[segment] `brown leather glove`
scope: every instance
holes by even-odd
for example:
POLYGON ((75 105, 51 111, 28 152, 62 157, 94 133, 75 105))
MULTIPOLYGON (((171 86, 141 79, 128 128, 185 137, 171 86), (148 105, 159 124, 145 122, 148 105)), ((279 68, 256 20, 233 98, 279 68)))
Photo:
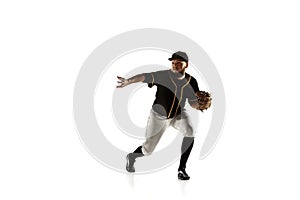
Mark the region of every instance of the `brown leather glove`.
POLYGON ((202 111, 208 109, 211 105, 212 98, 211 97, 210 93, 209 93, 205 91, 199 91, 195 93, 197 94, 196 95, 198 103, 198 107, 196 107, 196 109, 202 111))

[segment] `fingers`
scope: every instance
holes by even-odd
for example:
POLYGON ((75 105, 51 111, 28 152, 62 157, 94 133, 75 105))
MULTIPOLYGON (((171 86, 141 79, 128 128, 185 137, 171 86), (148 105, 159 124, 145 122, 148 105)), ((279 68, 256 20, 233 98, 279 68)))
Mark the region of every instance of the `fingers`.
POLYGON ((117 88, 121 88, 124 87, 124 82, 120 82, 118 81, 119 86, 118 84, 117 87, 117 88))
POLYGON ((119 85, 117 85, 117 88, 121 88, 124 87, 124 83, 119 83, 119 85))
POLYGON ((124 87, 124 84, 125 78, 118 76, 116 77, 120 80, 116 82, 120 85, 116 85, 118 86, 115 88, 120 88, 124 87))
POLYGON ((125 81, 125 78, 118 76, 117 77, 118 79, 123 81, 124 79, 125 81))
POLYGON ((122 77, 118 76, 117 77, 119 80, 116 82, 120 85, 117 86, 117 88, 121 88, 126 86, 129 85, 129 81, 126 79, 122 77))

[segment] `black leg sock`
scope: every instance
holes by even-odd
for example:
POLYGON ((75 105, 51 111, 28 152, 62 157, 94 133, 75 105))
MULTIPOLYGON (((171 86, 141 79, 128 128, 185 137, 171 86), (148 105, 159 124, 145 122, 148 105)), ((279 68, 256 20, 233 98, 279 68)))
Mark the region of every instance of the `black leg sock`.
POLYGON ((178 170, 184 169, 186 168, 186 164, 189 157, 191 151, 193 147, 194 141, 194 137, 184 137, 183 140, 181 148, 181 155, 180 164, 178 170))
POLYGON ((136 158, 144 156, 143 152, 142 151, 142 146, 140 146, 133 152, 135 156, 135 158, 136 158))

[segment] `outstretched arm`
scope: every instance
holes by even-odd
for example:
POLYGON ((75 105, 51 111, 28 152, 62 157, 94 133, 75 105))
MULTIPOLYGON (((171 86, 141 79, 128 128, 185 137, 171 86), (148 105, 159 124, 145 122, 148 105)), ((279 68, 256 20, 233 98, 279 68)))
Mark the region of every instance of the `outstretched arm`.
POLYGON ((119 78, 118 83, 121 84, 117 86, 117 88, 121 88, 133 83, 142 82, 145 80, 145 76, 143 74, 139 74, 139 75, 134 76, 128 79, 122 78, 124 77, 117 76, 118 80, 119 78))

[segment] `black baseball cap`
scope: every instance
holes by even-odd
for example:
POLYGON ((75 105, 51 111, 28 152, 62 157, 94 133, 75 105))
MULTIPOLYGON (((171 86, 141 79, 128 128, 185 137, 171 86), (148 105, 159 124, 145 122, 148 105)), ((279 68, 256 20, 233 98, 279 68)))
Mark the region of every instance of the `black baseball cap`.
POLYGON ((181 51, 178 51, 174 53, 171 58, 167 59, 170 61, 174 60, 175 59, 181 60, 187 62, 188 62, 189 58, 188 60, 188 57, 186 53, 181 51))

